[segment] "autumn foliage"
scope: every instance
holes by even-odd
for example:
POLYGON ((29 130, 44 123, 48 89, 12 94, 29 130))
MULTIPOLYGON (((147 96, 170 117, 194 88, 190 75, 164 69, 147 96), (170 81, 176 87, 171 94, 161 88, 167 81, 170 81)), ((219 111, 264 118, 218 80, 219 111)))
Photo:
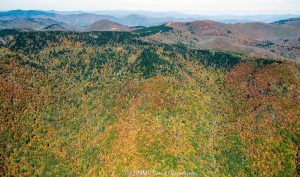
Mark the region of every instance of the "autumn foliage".
POLYGON ((127 176, 126 171, 134 170, 179 171, 194 172, 201 176, 299 176, 300 116, 300 65, 292 62, 264 59, 246 58, 238 54, 191 49, 181 44, 173 45, 145 42, 140 37, 159 30, 155 28, 133 34, 129 33, 107 32, 76 33, 68 32, 18 32, 1 34, 3 38, 11 38, 11 43, 0 47, 0 176, 127 176))

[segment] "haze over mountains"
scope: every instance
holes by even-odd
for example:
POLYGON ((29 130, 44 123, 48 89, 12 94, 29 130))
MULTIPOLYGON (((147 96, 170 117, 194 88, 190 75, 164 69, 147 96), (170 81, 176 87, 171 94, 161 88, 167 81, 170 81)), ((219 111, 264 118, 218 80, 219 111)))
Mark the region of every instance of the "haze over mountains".
POLYGON ((79 13, 71 13, 65 14, 49 12, 39 11, 30 11, 14 10, 16 11, 0 12, 0 20, 13 20, 21 18, 38 18, 49 19, 75 26, 81 27, 85 27, 90 25, 95 22, 101 20, 109 20, 123 25, 132 26, 151 26, 161 24, 170 21, 181 21, 184 19, 176 19, 172 17, 158 18, 151 17, 135 14, 130 14, 125 16, 119 17, 108 15, 102 15, 91 13, 85 13, 87 12, 79 13))
POLYGON ((271 23, 280 20, 299 17, 299 15, 267 15, 245 16, 224 15, 216 16, 211 16, 189 15, 181 13, 175 12, 161 12, 163 13, 156 12, 134 11, 109 11, 87 12, 78 11, 72 12, 46 11, 28 10, 29 11, 19 10, 11 10, 13 11, 0 12, 0 20, 14 20, 20 18, 40 18, 49 19, 65 23, 70 25, 84 27, 88 26, 95 22, 99 20, 108 20, 128 26, 152 26, 161 24, 169 22, 185 22, 199 20, 211 20, 224 23, 254 22, 261 21, 259 22, 271 23))
MULTIPOLYGON (((139 12, 141 14, 130 14, 130 12, 124 11, 119 12, 113 11, 88 13, 84 12, 62 12, 50 11, 50 12, 30 10, 31 11, 16 10, 0 13, 0 29, 16 29, 28 31, 32 30, 37 31, 77 31, 81 32, 98 31, 119 31, 127 32, 137 30, 145 27, 162 25, 173 29, 169 32, 165 33, 158 33, 148 36, 142 40, 174 44, 178 43, 182 43, 198 49, 208 49, 241 53, 245 54, 252 57, 258 56, 282 59, 288 59, 299 62, 300 60, 300 48, 299 39, 300 37, 299 18, 279 19, 285 17, 291 17, 291 15, 274 17, 270 18, 267 16, 261 16, 251 17, 254 19, 263 19, 267 21, 271 19, 277 19, 277 21, 271 23, 259 22, 253 22, 228 24, 220 22, 204 20, 195 20, 198 17, 179 13, 161 13, 139 12)), ((222 21, 245 21, 246 17, 238 17, 230 16, 231 20, 224 17, 222 21)))

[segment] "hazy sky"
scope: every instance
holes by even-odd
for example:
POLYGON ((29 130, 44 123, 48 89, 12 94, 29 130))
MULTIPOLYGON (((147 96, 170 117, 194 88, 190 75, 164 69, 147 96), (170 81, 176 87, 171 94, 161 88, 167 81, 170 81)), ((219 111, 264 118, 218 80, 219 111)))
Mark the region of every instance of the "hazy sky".
POLYGON ((300 14, 300 0, 0 0, 0 10, 25 9, 48 10, 65 10, 63 11, 80 10, 92 11, 103 10, 135 10, 158 11, 174 11, 183 12, 191 14, 262 14, 285 14, 287 13, 300 14))

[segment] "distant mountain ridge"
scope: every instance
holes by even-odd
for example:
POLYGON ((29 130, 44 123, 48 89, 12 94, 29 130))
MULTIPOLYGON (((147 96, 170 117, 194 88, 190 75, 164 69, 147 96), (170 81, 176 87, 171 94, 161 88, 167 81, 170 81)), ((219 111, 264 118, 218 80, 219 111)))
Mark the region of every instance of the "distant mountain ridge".
POLYGON ((283 25, 270 24, 259 22, 228 24, 205 20, 207 21, 179 22, 168 23, 167 26, 173 28, 172 32, 163 33, 159 33, 146 37, 146 41, 158 41, 164 43, 174 43, 172 44, 181 43, 186 44, 194 48, 203 49, 208 49, 222 51, 231 51, 245 54, 252 57, 259 56, 274 58, 280 58, 284 57, 292 59, 300 63, 300 50, 299 52, 300 44, 300 29, 293 27, 283 25))
POLYGON ((285 57, 300 62, 300 39, 300 23, 299 18, 286 19, 272 23, 254 22, 228 24, 209 20, 198 20, 186 19, 186 21, 172 17, 158 18, 143 16, 139 14, 132 14, 125 16, 114 17, 106 14, 102 15, 91 13, 77 12, 76 14, 68 13, 64 13, 36 11, 29 11, 15 10, 17 11, 0 12, 0 29, 14 29, 40 31, 77 31, 81 32, 98 31, 113 31, 128 32, 152 26, 155 28, 148 28, 143 31, 148 35, 144 40, 155 41, 159 41, 165 43, 184 43, 196 48, 238 52, 251 56, 260 56, 274 58, 280 58, 285 57), (165 28, 172 28, 171 32, 166 32, 165 28))
POLYGON ((40 15, 50 16, 54 16, 57 14, 43 11, 33 10, 12 10, 10 11, 4 12, 0 12, 0 17, 13 15, 14 16, 24 18, 28 18, 40 15))
POLYGON ((293 18, 281 20, 274 22, 272 23, 275 24, 285 24, 291 22, 300 20, 300 16, 299 18, 293 18))
POLYGON ((300 28, 300 17, 298 18, 293 18, 277 21, 272 24, 283 25, 291 26, 293 27, 300 28))
POLYGON ((38 18, 49 19, 75 26, 80 27, 86 27, 100 20, 109 20, 113 22, 128 26, 150 26, 162 24, 169 21, 182 21, 182 19, 168 18, 156 18, 144 16, 136 14, 131 14, 127 16, 120 17, 116 17, 109 15, 102 15, 91 13, 81 12, 83 13, 76 13, 72 14, 72 13, 65 14, 40 11, 32 10, 28 11, 18 10, 12 10, 14 11, 0 12, 0 20, 14 20, 22 18, 38 18))
POLYGON ((269 15, 245 16, 223 15, 190 15, 182 13, 174 12, 157 12, 135 11, 96 11, 92 12, 76 11, 72 12, 49 11, 27 10, 11 10, 13 11, 0 12, 0 20, 14 20, 20 18, 39 18, 50 19, 61 22, 71 25, 81 27, 86 27, 97 21, 102 20, 109 20, 123 25, 130 26, 151 26, 158 25, 170 22, 189 22, 197 20, 210 20, 225 23, 241 23, 255 21, 259 21, 269 23, 283 19, 295 18, 300 16, 294 15, 269 15))
POLYGON ((99 31, 123 31, 127 32, 132 31, 137 29, 141 29, 141 27, 131 27, 119 24, 109 20, 100 20, 95 22, 89 26, 80 28, 75 26, 69 25, 65 23, 56 21, 50 19, 34 18, 18 18, 20 19, 10 20, 0 20, 0 30, 7 29, 15 29, 23 31, 76 31, 80 32, 99 31))
POLYGON ((49 30, 53 29, 54 25, 56 28, 56 30, 67 31, 75 31, 79 30, 78 28, 64 23, 55 21, 50 19, 36 18, 19 18, 21 19, 7 20, 0 20, 0 29, 13 29, 26 30, 41 31, 45 30, 49 31, 49 30))
POLYGON ((11 10, 13 11, 1 12, 0 13, 0 20, 14 20, 20 18, 48 18, 55 17, 56 15, 55 13, 51 13, 43 11, 31 10, 26 11, 22 10, 11 10))

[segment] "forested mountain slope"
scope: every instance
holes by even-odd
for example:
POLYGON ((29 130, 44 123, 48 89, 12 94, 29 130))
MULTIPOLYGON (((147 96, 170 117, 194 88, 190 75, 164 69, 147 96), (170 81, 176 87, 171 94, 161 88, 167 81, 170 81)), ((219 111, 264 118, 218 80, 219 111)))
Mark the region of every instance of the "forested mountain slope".
POLYGON ((212 21, 196 21, 192 22, 175 22, 166 24, 167 27, 171 27, 172 31, 165 33, 157 33, 147 37, 147 41, 157 41, 171 44, 182 43, 191 47, 201 49, 206 49, 222 51, 232 51, 245 54, 250 57, 262 57, 269 58, 288 59, 293 60, 299 63, 300 61, 300 29, 294 27, 256 22, 232 24, 225 24, 212 21))
POLYGON ((296 176, 300 174, 299 161, 300 131, 299 127, 300 103, 300 65, 290 61, 253 58, 234 53, 192 49, 182 44, 165 44, 140 40, 141 37, 170 31, 164 26, 157 28, 147 28, 130 33, 120 32, 92 32, 86 33, 64 32, 20 32, 13 30, 0 31, 0 146, 0 176, 130 176, 133 170, 152 170, 158 172, 192 172, 201 176, 296 176))

